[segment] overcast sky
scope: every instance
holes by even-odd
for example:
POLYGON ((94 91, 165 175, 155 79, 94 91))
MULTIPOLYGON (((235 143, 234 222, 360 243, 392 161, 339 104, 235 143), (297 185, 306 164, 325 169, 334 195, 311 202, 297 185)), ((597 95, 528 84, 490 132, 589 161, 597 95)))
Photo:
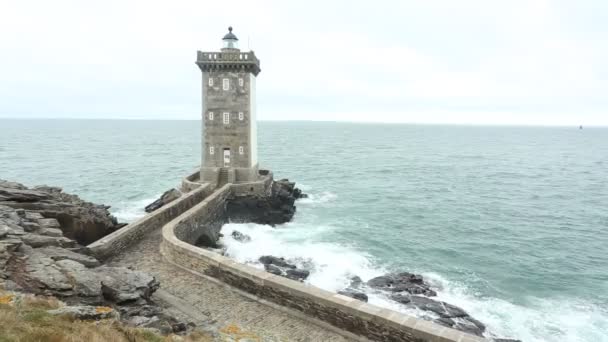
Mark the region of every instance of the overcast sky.
POLYGON ((0 117, 198 119, 200 115, 200 72, 194 63, 197 50, 218 50, 228 25, 232 25, 243 50, 253 49, 261 60, 262 71, 258 76, 258 117, 263 120, 315 120, 493 124, 608 125, 608 1, 476 0, 292 1, 127 1, 3 0, 0 13, 0 117))

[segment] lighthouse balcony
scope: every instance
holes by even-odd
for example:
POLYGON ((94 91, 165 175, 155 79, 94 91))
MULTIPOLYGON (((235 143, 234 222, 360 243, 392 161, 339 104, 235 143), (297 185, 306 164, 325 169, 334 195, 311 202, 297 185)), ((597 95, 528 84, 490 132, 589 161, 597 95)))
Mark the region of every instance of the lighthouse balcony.
POLYGON ((206 52, 198 51, 196 64, 199 66, 202 71, 215 71, 230 70, 232 69, 250 71, 256 75, 260 72, 260 61, 258 60, 253 52, 242 52, 238 51, 232 52, 206 52))

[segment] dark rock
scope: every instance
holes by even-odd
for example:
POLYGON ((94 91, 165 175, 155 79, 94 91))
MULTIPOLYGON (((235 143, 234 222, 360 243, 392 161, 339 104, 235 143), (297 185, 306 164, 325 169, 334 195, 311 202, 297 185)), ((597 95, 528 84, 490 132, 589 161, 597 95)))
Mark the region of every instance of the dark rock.
POLYGON ((247 235, 235 230, 235 231, 232 232, 231 236, 232 236, 234 240, 245 243, 251 241, 251 237, 248 235, 247 235))
POLYGON ((126 317, 141 316, 145 317, 149 317, 156 316, 160 314, 162 310, 157 306, 145 304, 143 305, 136 305, 126 306, 120 307, 121 316, 126 317))
POLYGON ((422 276, 405 272, 400 273, 394 273, 381 276, 370 279, 367 283, 368 286, 379 289, 392 292, 405 292, 416 295, 436 296, 436 292, 430 288, 429 284, 425 283, 422 276))
POLYGON ((288 263, 284 258, 280 258, 272 256, 263 256, 259 258, 259 260, 263 265, 270 264, 277 266, 294 269, 296 268, 296 266, 288 263))
POLYGON ((278 267, 274 265, 270 264, 264 264, 264 267, 267 272, 277 275, 281 276, 284 275, 284 272, 278 267))
POLYGON ((493 339, 490 341, 495 342, 523 342, 520 340, 512 339, 508 339, 501 338, 497 339, 493 339))
POLYGON ((353 288, 357 288, 361 286, 363 282, 361 278, 358 276, 354 276, 350 278, 350 283, 349 287, 353 288))
POLYGON ((352 289, 345 289, 337 292, 339 293, 339 294, 350 297, 356 299, 366 302, 368 301, 368 297, 365 293, 352 289))
POLYGON ((483 333, 485 329, 485 327, 483 324, 481 327, 474 323, 470 321, 469 320, 470 317, 464 317, 466 318, 458 319, 454 319, 455 323, 452 327, 452 328, 471 334, 479 336, 483 336, 483 333))
POLYGON ((172 323, 171 325, 173 333, 179 333, 187 331, 188 327, 186 323, 182 322, 172 323))
POLYGON ((411 302, 410 296, 409 295, 399 294, 394 294, 389 297, 393 300, 402 304, 407 304, 411 302))
POLYGON ((420 309, 434 312, 442 317, 446 318, 467 317, 468 315, 465 311, 458 307, 444 302, 434 300, 426 297, 416 296, 411 296, 411 305, 418 307, 420 309))
POLYGON ((181 197, 182 193, 178 190, 173 188, 169 190, 162 194, 160 198, 156 200, 152 203, 145 207, 145 211, 149 213, 156 210, 169 203, 181 197))
POLYGON ((294 204, 300 191, 295 188, 295 183, 284 180, 272 182, 270 194, 264 195, 255 195, 233 196, 227 200, 227 212, 231 222, 251 222, 261 224, 275 225, 291 221, 295 213, 296 209, 294 204))
POLYGON ((450 328, 454 326, 455 324, 455 323, 452 319, 448 318, 440 317, 440 318, 433 320, 435 322, 439 324, 450 328))
POLYGON ((286 277, 290 279, 301 281, 307 279, 307 278, 310 274, 311 273, 307 270, 297 269, 287 269, 286 272, 286 277))

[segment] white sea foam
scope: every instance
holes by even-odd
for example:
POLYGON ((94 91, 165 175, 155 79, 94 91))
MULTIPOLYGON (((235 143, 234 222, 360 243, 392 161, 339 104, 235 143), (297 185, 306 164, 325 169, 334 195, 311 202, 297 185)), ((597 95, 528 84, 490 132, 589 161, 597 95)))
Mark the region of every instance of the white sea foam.
POLYGON ((121 203, 115 207, 115 211, 112 210, 112 214, 117 218, 119 222, 125 222, 129 223, 134 221, 142 217, 146 214, 144 208, 159 197, 155 197, 153 198, 147 198, 133 201, 125 203, 121 203))
MULTIPOLYGON (((585 342, 608 341, 608 313, 597 307, 569 300, 531 299, 526 306, 514 304, 498 298, 483 298, 471 293, 465 285, 450 281, 438 274, 426 273, 425 277, 438 289, 438 299, 462 307, 474 317, 482 321, 488 328, 486 335, 490 337, 505 337, 518 338, 526 342, 585 342)), ((227 248, 227 254, 238 261, 262 268, 257 261, 261 255, 273 255, 285 258, 312 272, 306 282, 329 291, 338 291, 348 286, 350 277, 357 275, 365 281, 379 275, 385 274, 388 270, 372 261, 371 256, 359 251, 354 247, 322 241, 323 233, 334 228, 326 226, 315 226, 291 223, 277 228, 254 224, 227 224, 222 229, 223 237, 222 242, 227 248), (244 243, 234 240, 230 235, 235 229, 251 237, 251 241, 244 243)), ((369 303, 418 316, 429 315, 429 313, 407 308, 389 299, 382 293, 372 291, 368 289, 369 303)))

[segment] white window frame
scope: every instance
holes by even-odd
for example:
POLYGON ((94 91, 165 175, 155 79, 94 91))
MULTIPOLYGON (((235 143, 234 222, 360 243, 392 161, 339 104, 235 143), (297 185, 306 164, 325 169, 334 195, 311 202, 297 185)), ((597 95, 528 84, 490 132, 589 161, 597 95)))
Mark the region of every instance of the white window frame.
POLYGON ((212 145, 209 149, 209 151, 210 155, 214 155, 214 148, 212 145))
POLYGON ((208 84, 211 88, 213 85, 213 78, 211 77, 209 77, 208 84))
POLYGON ((214 114, 213 112, 209 112, 208 117, 210 121, 213 121, 214 119, 214 114))
POLYGON ((239 146, 239 154, 242 155, 244 154, 244 148, 243 146, 239 146))
POLYGON ((224 112, 223 115, 223 122, 226 126, 227 125, 230 123, 230 113, 228 112, 224 112))
POLYGON ((230 83, 228 78, 224 78, 223 81, 223 90, 225 91, 229 90, 229 83, 230 83))
POLYGON ((242 121, 244 118, 244 114, 243 112, 239 112, 238 115, 239 120, 242 121))
POLYGON ((244 82, 243 78, 239 78, 238 83, 239 81, 239 86, 243 87, 244 86, 244 82))

